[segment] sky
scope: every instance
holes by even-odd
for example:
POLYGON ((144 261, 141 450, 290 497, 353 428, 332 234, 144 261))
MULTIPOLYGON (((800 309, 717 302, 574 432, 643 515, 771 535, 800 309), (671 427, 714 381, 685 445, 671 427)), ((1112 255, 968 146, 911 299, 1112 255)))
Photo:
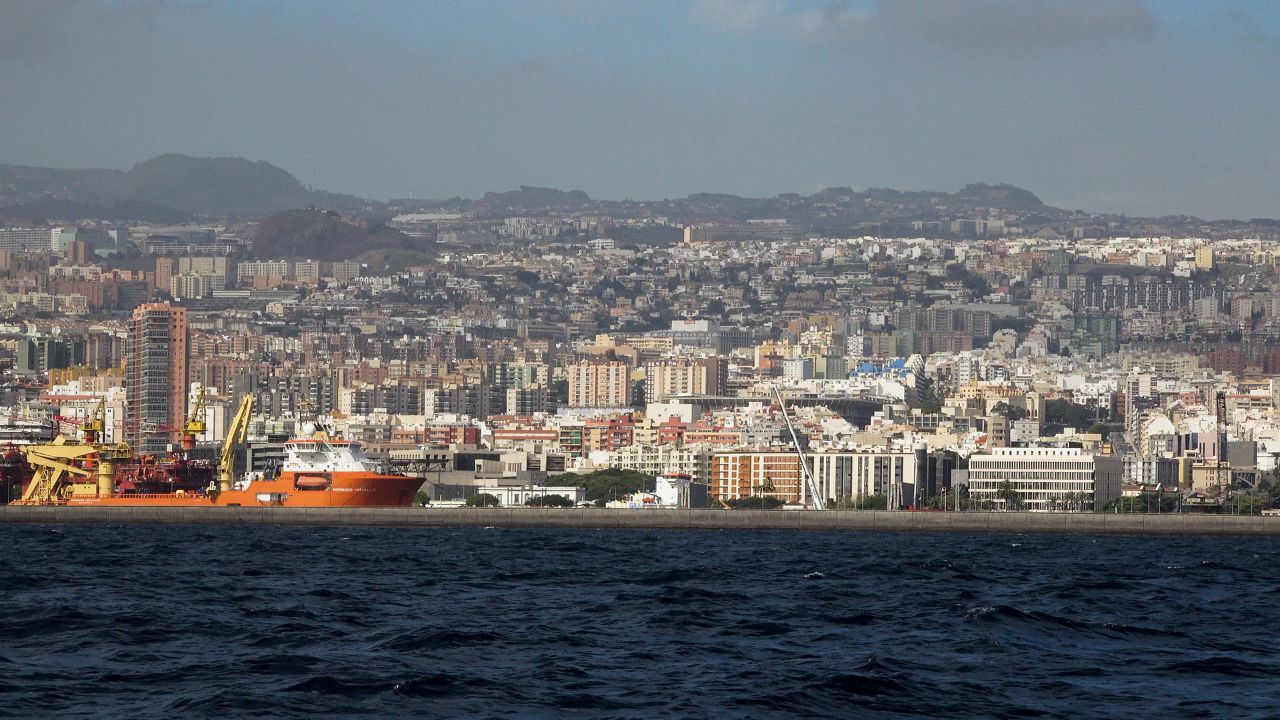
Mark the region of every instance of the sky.
POLYGON ((280 165, 310 186, 377 199, 471 197, 524 184, 579 189, 604 199, 660 199, 706 191, 764 196, 841 186, 953 191, 970 182, 1012 182, 1063 208, 1145 215, 1182 213, 1211 218, 1280 217, 1280 3, 1273 0, 781 0, 306 0, 0 0, 0 162, 59 167, 127 167, 161 153, 244 157, 280 165))

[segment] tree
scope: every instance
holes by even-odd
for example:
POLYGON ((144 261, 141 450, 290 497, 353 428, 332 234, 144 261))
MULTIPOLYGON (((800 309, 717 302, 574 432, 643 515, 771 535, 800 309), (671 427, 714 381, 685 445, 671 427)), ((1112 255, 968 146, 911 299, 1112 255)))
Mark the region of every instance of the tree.
POLYGON ((942 401, 938 396, 936 390, 934 380, 927 378, 919 378, 916 385, 917 395, 917 406, 923 413, 930 414, 941 412, 942 401))
POLYGON ((843 500, 836 505, 836 509, 841 510, 884 510, 888 509, 888 497, 880 493, 876 493, 871 495, 860 495, 843 500))
POLYGON ((426 491, 419 490, 415 495, 413 501, 415 505, 425 506, 430 504, 430 496, 426 491))
POLYGON ((564 474, 548 477, 547 485, 574 486, 584 488, 587 499, 602 505, 606 502, 637 492, 652 492, 655 487, 655 477, 637 471, 608 468, 586 474, 564 474))
POLYGON ((1012 486, 1010 481, 1006 480, 1000 484, 996 494, 998 499, 1003 501, 1005 510, 1019 510, 1023 508, 1024 504, 1021 496, 1012 486))
POLYGON ((500 506, 500 499, 493 495, 488 493, 478 493, 466 499, 465 506, 470 507, 496 507, 500 506))
POLYGON ((780 499, 775 497, 765 496, 751 496, 727 501, 729 505, 732 509, 764 509, 769 510, 781 507, 785 503, 780 499))
MULTIPOLYGON (((1058 425, 1066 427, 1087 428, 1094 424, 1099 409, 1092 406, 1076 403, 1063 399, 1052 399, 1045 402, 1045 410, 1044 423, 1050 425, 1058 425)), ((1104 418, 1109 416, 1109 412, 1103 414, 1104 418)))
POLYGON ((1024 408, 1012 406, 1003 401, 997 403, 992 408, 990 413, 1002 416, 1011 421, 1015 421, 1023 419, 1029 414, 1024 408))
POLYGON ((560 508, 573 507, 575 503, 570 499, 562 495, 555 494, 550 495, 536 496, 532 497, 525 503, 527 507, 543 507, 560 508))

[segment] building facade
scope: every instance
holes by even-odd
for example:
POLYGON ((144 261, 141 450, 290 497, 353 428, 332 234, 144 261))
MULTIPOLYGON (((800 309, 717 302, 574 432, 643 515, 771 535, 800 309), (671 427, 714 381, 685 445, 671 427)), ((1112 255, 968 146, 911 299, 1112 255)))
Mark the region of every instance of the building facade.
POLYGON ((997 448, 987 453, 970 456, 968 488, 971 498, 979 502, 989 501, 998 509, 1009 509, 1010 499, 1003 489, 1007 488, 1015 493, 1022 506, 1029 510, 1045 510, 1064 509, 1085 499, 1089 507, 1099 510, 1119 495, 1123 474, 1123 461, 1118 458, 1091 455, 1078 448, 997 448))
POLYGON ((126 441, 142 452, 163 451, 169 444, 177 442, 180 429, 186 421, 189 356, 189 332, 186 310, 166 303, 150 303, 137 306, 130 321, 127 346, 126 389, 127 398, 126 441))

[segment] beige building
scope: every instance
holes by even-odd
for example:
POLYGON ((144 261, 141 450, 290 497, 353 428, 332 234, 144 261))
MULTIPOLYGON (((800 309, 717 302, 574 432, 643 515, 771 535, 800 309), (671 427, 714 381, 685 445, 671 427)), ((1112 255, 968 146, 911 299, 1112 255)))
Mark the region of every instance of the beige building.
POLYGON ((684 358, 653 363, 645 366, 645 391, 647 403, 664 402, 674 397, 685 395, 723 395, 727 373, 727 360, 716 357, 694 359, 684 358))
POLYGON ((565 368, 568 384, 568 406, 575 407, 621 408, 629 406, 630 388, 630 376, 629 367, 623 362, 596 362, 582 361, 570 365, 565 368))

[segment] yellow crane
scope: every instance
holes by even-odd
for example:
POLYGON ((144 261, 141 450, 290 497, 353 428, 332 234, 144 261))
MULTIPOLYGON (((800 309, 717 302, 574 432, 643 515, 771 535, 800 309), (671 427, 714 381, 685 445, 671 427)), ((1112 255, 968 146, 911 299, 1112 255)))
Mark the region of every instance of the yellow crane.
POLYGON ((25 505, 38 505, 59 503, 65 497, 69 480, 74 476, 88 478, 94 476, 96 471, 77 465, 77 461, 82 463, 98 452, 98 447, 91 445, 67 445, 64 437, 60 436, 51 444, 28 447, 25 451, 26 460, 34 468, 34 474, 18 504, 25 505))
POLYGON ((104 396, 99 402, 89 420, 84 423, 82 430, 85 442, 91 445, 100 441, 105 436, 105 406, 106 400, 104 396))
POLYGON ((207 392, 203 388, 192 410, 183 427, 182 440, 182 448, 188 451, 195 448, 197 436, 202 435, 206 430, 205 416, 207 392))
POLYGON ((241 403, 228 428, 218 459, 218 481, 219 491, 229 491, 232 487, 234 476, 235 451, 246 442, 249 423, 252 413, 254 403, 252 395, 246 394, 242 399, 241 403))

